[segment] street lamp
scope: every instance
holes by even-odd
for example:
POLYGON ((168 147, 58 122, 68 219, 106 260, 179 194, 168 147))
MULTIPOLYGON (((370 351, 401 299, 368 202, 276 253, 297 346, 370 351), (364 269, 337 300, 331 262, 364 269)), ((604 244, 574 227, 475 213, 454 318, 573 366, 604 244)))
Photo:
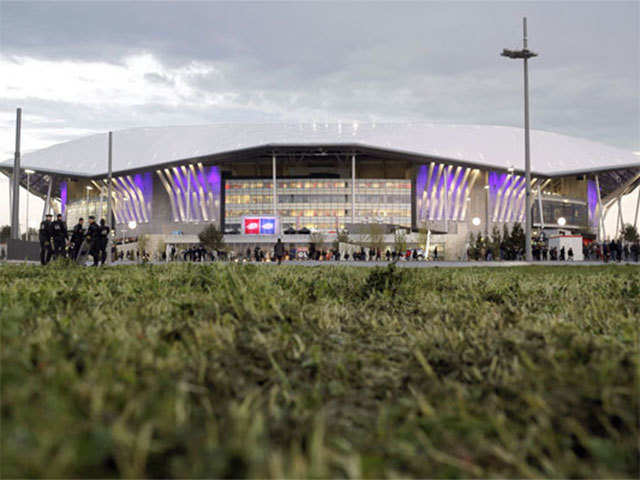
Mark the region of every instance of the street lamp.
POLYGON ((527 38, 527 20, 525 16, 523 19, 523 50, 515 50, 503 49, 501 55, 508 58, 515 59, 523 59, 524 67, 524 117, 525 139, 525 211, 525 249, 527 261, 532 261, 531 236, 531 228, 532 224, 531 217, 531 206, 530 202, 531 190, 530 148, 529 127, 529 104, 528 81, 528 59, 538 55, 528 49, 527 38))
POLYGON ((566 225, 566 221, 565 217, 559 217, 557 220, 557 224, 562 227, 566 225))
POLYGON ((30 240, 29 223, 29 207, 30 185, 30 175, 36 172, 30 169, 25 169, 25 173, 27 174, 27 187, 26 210, 26 240, 28 241, 30 240))
POLYGON ((90 212, 89 207, 89 192, 94 188, 90 186, 86 186, 86 197, 87 215, 85 216, 89 217, 90 212))

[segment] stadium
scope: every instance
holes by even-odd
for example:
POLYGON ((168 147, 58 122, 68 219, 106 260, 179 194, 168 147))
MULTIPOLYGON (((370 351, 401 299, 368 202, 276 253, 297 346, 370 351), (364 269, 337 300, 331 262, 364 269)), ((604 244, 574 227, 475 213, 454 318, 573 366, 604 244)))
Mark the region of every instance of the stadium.
MULTIPOLYGON (((287 245, 308 245, 310 234, 317 231, 328 241, 335 240, 338 231, 347 231, 354 240, 367 235, 372 225, 380 225, 384 243, 392 244, 395 231, 405 230, 409 244, 418 242, 419 231, 429 231, 432 248, 438 246, 446 259, 460 259, 471 233, 490 233, 493 228, 525 221, 525 198, 523 129, 511 127, 476 125, 341 123, 317 123, 309 124, 230 124, 137 128, 113 132, 111 201, 116 238, 148 235, 152 241, 173 244, 198 243, 197 235, 206 224, 215 223, 225 234, 226 243, 240 251, 255 245, 271 245, 279 236, 287 245)), ((561 231, 601 241, 617 233, 604 230, 603 214, 623 195, 635 189, 640 182, 640 156, 627 151, 586 140, 543 131, 531 131, 532 213, 534 233, 561 231)), ((71 227, 80 216, 106 217, 108 188, 108 133, 88 136, 22 155, 20 183, 45 200, 45 210, 61 211, 71 227)), ((12 175, 13 160, 0 164, 0 172, 12 175)))

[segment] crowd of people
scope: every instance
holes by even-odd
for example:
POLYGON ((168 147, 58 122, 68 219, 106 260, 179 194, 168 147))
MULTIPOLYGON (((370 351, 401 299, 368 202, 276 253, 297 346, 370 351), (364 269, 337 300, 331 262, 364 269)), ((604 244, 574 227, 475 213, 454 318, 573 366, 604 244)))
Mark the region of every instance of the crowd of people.
POLYGON ((68 258, 79 263, 84 263, 89 255, 93 258, 93 266, 105 263, 107 256, 107 248, 110 229, 103 218, 98 225, 94 216, 88 216, 88 224, 85 229, 84 219, 80 218, 70 233, 61 214, 56 215, 56 221, 51 214, 47 214, 39 227, 40 259, 41 265, 46 265, 51 259, 68 258))

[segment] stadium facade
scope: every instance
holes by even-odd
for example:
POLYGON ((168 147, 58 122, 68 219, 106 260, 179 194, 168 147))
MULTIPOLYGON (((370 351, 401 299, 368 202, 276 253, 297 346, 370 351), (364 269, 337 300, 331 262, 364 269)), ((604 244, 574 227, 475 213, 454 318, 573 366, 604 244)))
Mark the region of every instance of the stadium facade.
MULTIPOLYGON (((319 231, 330 242, 339 230, 347 230, 352 238, 367 236, 370 225, 383 225, 384 241, 392 244, 394 230, 407 230, 409 244, 417 242, 419 229, 428 229, 433 235, 432 245, 440 245, 447 258, 460 257, 471 232, 491 233, 492 228, 524 221, 526 205, 523 165, 523 130, 516 127, 426 124, 317 124, 227 124, 129 129, 113 132, 112 219, 117 235, 150 235, 151 239, 168 243, 194 243, 205 224, 214 223, 224 230, 226 242, 240 250, 255 244, 271 244, 279 235, 287 244, 308 245, 310 232, 319 231), (260 221, 260 217, 277 220, 268 234, 247 230, 246 219, 260 221)), ((535 231, 561 229, 592 239, 603 239, 616 233, 604 231, 603 214, 617 199, 640 185, 640 157, 633 153, 582 139, 535 130, 531 134, 532 195, 531 206, 535 231)), ((60 209, 70 226, 81 216, 105 217, 107 209, 107 133, 89 136, 23 155, 21 168, 31 170, 30 189, 46 200, 45 208, 60 209)), ((0 171, 11 176, 12 160, 0 164, 0 171)), ((26 185, 26 172, 20 182, 26 185)))

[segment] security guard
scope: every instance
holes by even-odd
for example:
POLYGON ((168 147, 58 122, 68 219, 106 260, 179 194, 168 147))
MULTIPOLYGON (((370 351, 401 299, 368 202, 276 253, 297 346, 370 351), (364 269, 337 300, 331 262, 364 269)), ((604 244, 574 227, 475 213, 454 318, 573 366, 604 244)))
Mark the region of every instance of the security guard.
POLYGON ((70 255, 73 260, 76 260, 79 250, 84 239, 84 232, 83 219, 84 218, 80 217, 77 224, 74 227, 71 234, 71 244, 70 255))
POLYGON ((105 262, 107 257, 107 249, 109 237, 110 228, 106 224, 105 220, 104 218, 100 220, 99 235, 100 233, 100 241, 99 245, 100 251, 100 261, 103 266, 105 262))
POLYGON ((42 265, 46 265, 49 261, 51 257, 52 247, 51 241, 53 236, 52 219, 52 214, 46 214, 45 219, 40 223, 39 232, 39 239, 41 251, 40 252, 40 260, 42 265))
POLYGON ((86 239, 89 244, 89 253, 93 258, 93 262, 92 266, 98 266, 98 264, 100 253, 100 230, 96 222, 94 216, 89 216, 89 225, 86 234, 86 239))
POLYGON ((54 251, 53 258, 55 259, 66 256, 66 252, 65 249, 68 237, 68 233, 66 223, 63 219, 61 214, 58 214, 55 221, 52 223, 53 233, 53 237, 54 251))

